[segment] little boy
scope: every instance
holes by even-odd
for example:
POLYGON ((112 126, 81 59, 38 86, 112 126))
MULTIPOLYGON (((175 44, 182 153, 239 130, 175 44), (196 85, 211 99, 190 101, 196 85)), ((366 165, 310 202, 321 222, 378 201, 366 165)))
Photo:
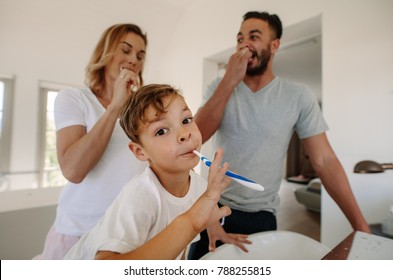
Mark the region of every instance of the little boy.
MULTIPOLYGON (((129 148, 138 160, 149 162, 149 167, 141 175, 134 178, 126 185, 99 223, 74 246, 64 258, 67 259, 180 259, 184 253, 184 249, 203 228, 210 226, 217 229, 218 219, 228 214, 229 208, 218 209, 216 204, 219 198, 219 193, 229 184, 229 178, 224 175, 229 166, 226 162, 220 169, 220 164, 223 157, 223 150, 218 150, 209 173, 208 182, 191 170, 200 162, 193 150, 200 150, 202 143, 201 133, 193 120, 192 114, 180 93, 170 86, 153 84, 142 87, 127 100, 120 115, 120 123, 130 140, 129 148), (198 199, 198 202, 190 208, 198 199)), ((217 239, 235 244, 244 249, 242 242, 249 243, 245 235, 230 235, 222 231, 222 235, 217 239)))

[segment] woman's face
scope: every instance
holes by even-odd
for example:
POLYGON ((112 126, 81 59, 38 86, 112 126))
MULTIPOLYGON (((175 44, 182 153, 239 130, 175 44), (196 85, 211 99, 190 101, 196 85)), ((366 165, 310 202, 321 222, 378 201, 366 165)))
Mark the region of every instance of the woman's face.
POLYGON ((121 39, 116 47, 114 54, 111 61, 106 67, 106 75, 108 75, 114 80, 119 76, 121 69, 125 68, 133 72, 138 76, 143 69, 145 60, 146 50, 146 46, 142 37, 134 33, 128 33, 121 39))

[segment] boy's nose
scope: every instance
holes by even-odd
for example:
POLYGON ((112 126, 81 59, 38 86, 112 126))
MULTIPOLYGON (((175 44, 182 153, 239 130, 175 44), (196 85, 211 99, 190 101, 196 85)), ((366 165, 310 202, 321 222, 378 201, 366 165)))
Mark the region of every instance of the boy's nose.
POLYGON ((180 142, 184 142, 190 139, 191 135, 191 133, 187 130, 185 128, 183 132, 179 134, 179 140, 180 142))

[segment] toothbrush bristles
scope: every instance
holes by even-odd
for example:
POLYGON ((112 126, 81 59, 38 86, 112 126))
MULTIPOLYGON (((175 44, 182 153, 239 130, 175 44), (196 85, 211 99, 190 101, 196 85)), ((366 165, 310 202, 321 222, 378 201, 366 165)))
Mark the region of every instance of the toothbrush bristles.
POLYGON ((202 157, 202 153, 201 155, 198 151, 194 150, 193 149, 193 153, 200 157, 202 157))

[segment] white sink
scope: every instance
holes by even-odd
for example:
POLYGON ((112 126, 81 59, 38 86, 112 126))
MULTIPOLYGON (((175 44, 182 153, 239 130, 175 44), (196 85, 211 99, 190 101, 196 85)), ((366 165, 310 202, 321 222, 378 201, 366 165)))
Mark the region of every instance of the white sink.
POLYGON ((241 249, 231 244, 225 244, 219 247, 213 252, 207 254, 200 259, 204 260, 238 260, 242 259, 253 260, 261 259, 274 260, 313 260, 320 259, 328 253, 330 249, 321 243, 304 235, 298 233, 287 231, 267 231, 249 235, 249 240, 251 240, 252 244, 246 246, 249 251, 248 253, 243 252, 241 249))

